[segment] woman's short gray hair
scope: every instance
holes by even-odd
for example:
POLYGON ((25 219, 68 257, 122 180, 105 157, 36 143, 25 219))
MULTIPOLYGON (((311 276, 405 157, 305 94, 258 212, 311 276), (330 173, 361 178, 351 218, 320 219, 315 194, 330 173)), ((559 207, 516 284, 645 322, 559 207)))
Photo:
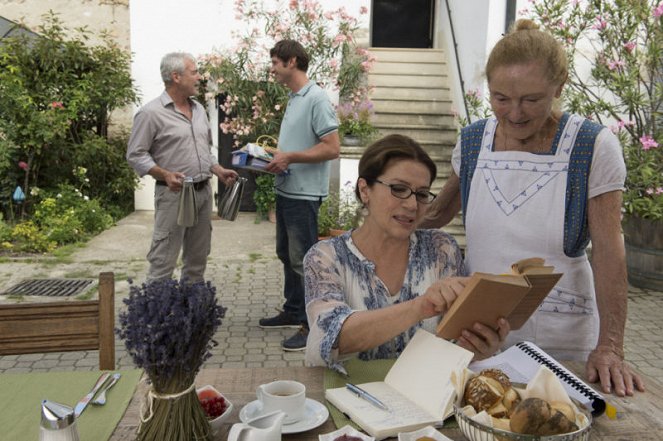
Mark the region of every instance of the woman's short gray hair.
POLYGON ((171 75, 174 71, 179 74, 183 74, 185 69, 185 60, 189 59, 195 64, 196 60, 191 54, 183 52, 172 52, 164 55, 161 61, 160 70, 163 82, 167 85, 173 81, 171 75))

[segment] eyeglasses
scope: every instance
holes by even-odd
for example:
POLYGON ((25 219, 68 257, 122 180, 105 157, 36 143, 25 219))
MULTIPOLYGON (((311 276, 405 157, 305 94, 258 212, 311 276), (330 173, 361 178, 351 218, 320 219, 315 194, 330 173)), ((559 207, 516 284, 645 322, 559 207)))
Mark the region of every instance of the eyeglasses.
POLYGON ((436 196, 436 195, 429 191, 425 190, 420 190, 416 191, 412 190, 409 186, 402 184, 389 184, 381 181, 375 178, 375 182, 389 187, 393 196, 400 199, 407 199, 414 194, 417 202, 425 204, 429 204, 432 203, 436 196))

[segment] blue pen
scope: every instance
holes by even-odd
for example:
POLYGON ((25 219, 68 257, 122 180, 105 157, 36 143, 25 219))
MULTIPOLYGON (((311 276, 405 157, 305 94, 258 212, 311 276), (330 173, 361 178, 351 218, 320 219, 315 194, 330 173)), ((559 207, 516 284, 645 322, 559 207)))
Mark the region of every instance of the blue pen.
POLYGON ((358 397, 363 399, 367 401, 373 405, 383 410, 388 411, 388 407, 377 398, 366 391, 357 386, 347 382, 346 387, 347 389, 358 396, 358 397))

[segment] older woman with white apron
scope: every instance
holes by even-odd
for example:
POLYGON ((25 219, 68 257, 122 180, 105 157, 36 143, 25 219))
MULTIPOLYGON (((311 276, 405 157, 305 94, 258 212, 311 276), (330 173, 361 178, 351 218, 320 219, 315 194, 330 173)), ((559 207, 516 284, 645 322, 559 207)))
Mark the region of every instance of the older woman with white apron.
POLYGON ((510 332, 505 347, 523 340, 532 341, 559 360, 587 360, 586 373, 590 382, 600 380, 604 391, 632 395, 634 388, 644 390, 640 379, 624 361, 623 340, 626 315, 627 289, 623 242, 620 232, 621 193, 625 177, 625 168, 618 140, 608 129, 577 115, 570 115, 553 109, 554 99, 559 98, 568 73, 566 56, 560 44, 529 20, 519 20, 514 27, 491 51, 486 68, 491 104, 495 117, 479 121, 463 129, 452 159, 454 172, 431 208, 422 227, 438 227, 447 223, 462 207, 467 239, 466 264, 469 272, 504 273, 517 260, 539 256, 564 275, 534 314, 520 330, 510 332), (585 251, 592 236, 592 266, 585 251))

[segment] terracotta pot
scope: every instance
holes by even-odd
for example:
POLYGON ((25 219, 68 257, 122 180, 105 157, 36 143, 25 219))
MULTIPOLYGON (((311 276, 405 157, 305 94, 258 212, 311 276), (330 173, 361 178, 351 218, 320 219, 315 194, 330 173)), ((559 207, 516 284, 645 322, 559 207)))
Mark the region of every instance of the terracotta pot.
POLYGON ((658 221, 631 216, 623 219, 623 228, 626 252, 626 260, 629 283, 636 287, 659 291, 663 291, 663 221, 658 221))
POLYGON ((269 222, 274 223, 276 223, 276 213, 275 209, 270 209, 268 212, 268 218, 269 222))
POLYGON ((340 236, 346 232, 346 230, 338 229, 331 229, 330 227, 329 231, 329 235, 332 237, 340 236))

